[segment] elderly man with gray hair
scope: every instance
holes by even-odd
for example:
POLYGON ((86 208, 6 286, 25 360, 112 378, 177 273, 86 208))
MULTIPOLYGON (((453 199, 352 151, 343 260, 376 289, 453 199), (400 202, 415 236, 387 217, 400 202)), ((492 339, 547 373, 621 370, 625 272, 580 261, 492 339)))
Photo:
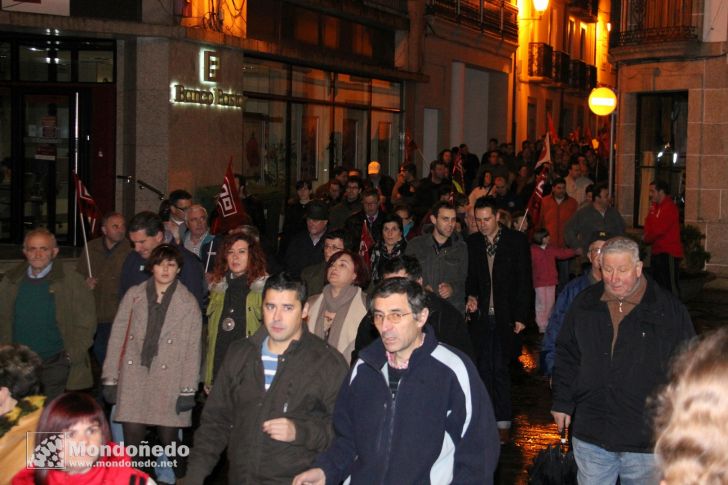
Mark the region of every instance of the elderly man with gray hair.
POLYGON ((657 484, 659 480, 653 452, 652 431, 646 408, 646 399, 667 380, 668 363, 681 344, 695 335, 694 327, 686 309, 678 299, 643 274, 637 243, 625 237, 616 237, 607 241, 601 249, 600 258, 603 281, 587 288, 576 297, 569 310, 557 340, 553 380, 553 398, 552 413, 560 431, 573 423, 572 431, 574 455, 579 469, 578 478, 580 485, 614 484, 619 476, 622 485, 643 484, 657 484))

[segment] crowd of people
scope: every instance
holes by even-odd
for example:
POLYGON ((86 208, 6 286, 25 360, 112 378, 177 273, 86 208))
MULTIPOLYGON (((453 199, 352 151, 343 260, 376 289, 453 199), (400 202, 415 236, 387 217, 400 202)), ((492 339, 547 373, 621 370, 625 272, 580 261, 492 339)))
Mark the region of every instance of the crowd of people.
MULTIPOLYGON (((698 437, 686 448, 671 421, 689 422, 677 403, 699 375, 708 391, 724 397, 711 374, 725 369, 725 354, 701 357, 701 348, 725 348, 725 331, 692 345, 668 375, 671 359, 696 333, 680 299, 677 270, 681 256, 678 213, 664 181, 651 184, 651 208, 645 224, 644 242, 652 246, 651 276, 644 271, 637 242, 625 235, 626 224, 611 202, 605 167, 591 146, 556 142, 546 164, 537 164, 544 144, 524 142, 519 152, 493 139, 481 161, 464 144, 441 152, 419 181, 414 163, 403 164, 395 181, 373 160, 363 172, 338 166, 316 191, 309 180, 298 180, 278 241, 267 241, 262 203, 248 193, 242 176, 239 196, 251 222, 216 236, 210 233, 207 210, 185 190, 174 190, 157 213, 144 211, 127 220, 118 212, 103 216, 100 238, 90 241, 73 272, 58 262, 55 236, 43 228, 28 232, 22 245, 26 260, 0 279, 0 412, 0 463, 4 471, 0 483, 64 483, 70 474, 74 483, 172 483, 201 484, 215 469, 226 449, 229 483, 337 484, 350 477, 352 483, 492 483, 502 443, 509 441, 512 420, 511 367, 521 348, 521 332, 532 324, 542 335, 541 371, 552 380, 554 421, 559 429, 571 428, 581 484, 684 483, 686 475, 696 476, 698 437), (151 437, 165 450, 157 465, 140 471, 116 462, 116 472, 99 471, 107 460, 126 461, 91 453, 65 470, 45 470, 24 461, 25 431, 55 433, 96 445, 118 441, 137 450, 151 437), (167 450, 191 441, 189 457, 172 457, 167 450), (202 412, 193 436, 187 435, 195 408, 202 412), (543 198, 536 214, 530 202, 535 190, 543 198), (94 383, 92 354, 102 371, 94 383), (647 404, 657 400, 658 414, 647 404)), ((707 476, 728 472, 717 452, 707 476)))

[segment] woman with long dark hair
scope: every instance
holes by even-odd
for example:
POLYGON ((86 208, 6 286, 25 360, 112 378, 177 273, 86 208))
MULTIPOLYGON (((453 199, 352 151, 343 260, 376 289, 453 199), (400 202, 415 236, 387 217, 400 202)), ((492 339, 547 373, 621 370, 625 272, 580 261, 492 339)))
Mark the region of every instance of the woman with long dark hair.
POLYGON ((309 306, 308 327, 311 332, 328 342, 340 352, 349 364, 359 324, 367 312, 365 300, 365 294, 361 291, 368 284, 368 272, 365 264, 360 255, 348 250, 344 250, 332 255, 327 264, 327 282, 322 293, 309 298, 308 302, 309 306))
POLYGON ((199 381, 202 318, 197 300, 177 278, 183 262, 182 255, 175 245, 163 244, 153 250, 147 262, 147 270, 153 275, 147 281, 129 289, 120 304, 113 326, 102 374, 103 393, 107 402, 117 404, 115 420, 122 423, 126 445, 138 445, 144 440, 148 427, 156 427, 160 444, 167 446, 177 441, 180 428, 191 426, 191 411, 195 404, 194 397, 199 381))
POLYGON ((208 324, 207 350, 205 360, 204 383, 208 393, 230 343, 251 336, 259 329, 262 321, 261 307, 262 303, 262 292, 267 276, 265 255, 259 242, 253 237, 244 233, 228 235, 222 242, 210 281, 210 300, 207 308, 208 324))
POLYGON ((402 219, 396 214, 388 214, 384 216, 380 240, 374 245, 371 255, 371 279, 373 284, 377 284, 381 278, 381 266, 387 261, 405 253, 407 242, 404 237, 404 231, 402 219))
POLYGON ((49 403, 43 411, 36 430, 38 439, 33 450, 33 466, 25 468, 12 479, 12 485, 58 485, 72 483, 76 485, 121 485, 136 484, 141 485, 155 483, 146 474, 131 467, 123 447, 114 445, 110 440, 109 426, 101 407, 89 394, 70 392, 61 395, 49 403), (63 469, 48 469, 55 465, 63 465, 63 469))

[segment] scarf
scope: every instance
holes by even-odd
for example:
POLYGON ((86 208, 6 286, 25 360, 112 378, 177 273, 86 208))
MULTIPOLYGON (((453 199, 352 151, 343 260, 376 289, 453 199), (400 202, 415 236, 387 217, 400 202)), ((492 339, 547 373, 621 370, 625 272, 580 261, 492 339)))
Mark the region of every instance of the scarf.
POLYGON ((501 229, 500 226, 492 244, 485 235, 484 237, 486 249, 486 254, 490 257, 494 257, 496 253, 501 234, 501 229))
POLYGON ((330 343, 334 343, 338 342, 348 310, 359 289, 357 286, 350 285, 340 291, 338 297, 334 297, 331 284, 327 284, 322 291, 322 295, 323 299, 321 307, 315 326, 315 334, 330 343), (328 329, 325 320, 325 314, 328 312, 336 314, 328 329))
POLYGON ((146 292, 148 307, 148 312, 147 327, 142 349, 141 358, 141 362, 143 366, 150 368, 152 361, 156 356, 158 352, 158 345, 161 332, 169 305, 177 286, 178 281, 176 278, 169 287, 164 292, 161 303, 157 303, 157 293, 155 283, 153 278, 149 278, 147 283, 146 292))
POLYGON ((382 266, 384 262, 404 254, 407 245, 407 241, 404 237, 394 244, 391 252, 387 252, 386 246, 383 240, 379 241, 374 247, 372 251, 371 260, 372 281, 376 283, 380 280, 381 276, 380 266, 382 266))

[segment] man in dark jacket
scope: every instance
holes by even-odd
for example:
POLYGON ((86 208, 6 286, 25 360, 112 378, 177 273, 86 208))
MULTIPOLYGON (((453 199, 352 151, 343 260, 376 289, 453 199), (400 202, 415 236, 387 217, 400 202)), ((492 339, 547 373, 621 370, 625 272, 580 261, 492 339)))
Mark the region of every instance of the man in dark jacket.
POLYGON ((471 361, 463 354, 439 343, 432 329, 425 326, 428 316, 425 293, 420 285, 406 278, 389 278, 375 290, 370 307, 374 322, 382 338, 361 352, 338 396, 333 418, 336 436, 331 446, 315 460, 314 468, 294 478, 293 485, 314 485, 337 484, 345 480, 353 485, 386 484, 458 483, 491 484, 499 453, 499 448, 493 413, 486 391, 471 361))
MULTIPOLYGON (((448 302, 431 291, 426 291, 426 305, 429 311, 427 325, 434 330, 436 338, 442 343, 453 347, 461 351, 473 359, 474 353, 470 337, 463 315, 448 302)), ((384 262, 382 269, 382 278, 386 279, 398 277, 403 277, 422 285, 423 283, 421 266, 418 260, 410 256, 402 255, 384 262)), ((367 314, 359 324, 352 361, 356 360, 357 353, 380 337, 372 320, 371 312, 367 314)))
POLYGON ((476 365, 491 396, 502 441, 509 441, 512 412, 511 402, 509 364, 512 354, 514 336, 522 331, 529 315, 533 293, 529 243, 522 233, 499 225, 495 202, 490 198, 482 197, 477 200, 474 207, 474 214, 478 231, 468 237, 468 265, 466 287, 468 313, 479 312, 479 317, 470 327, 472 340, 476 355, 476 365))
MULTIPOLYGON (((161 218, 153 212, 146 211, 136 214, 130 221, 128 227, 128 236, 135 250, 129 253, 124 262, 122 268, 119 286, 119 299, 123 298, 128 289, 145 281, 151 276, 145 269, 148 257, 155 248, 164 242, 164 228, 161 218)), ((205 296, 203 266, 199 259, 192 253, 180 245, 178 248, 182 254, 184 263, 179 275, 179 279, 198 301, 200 308, 204 313, 204 302, 205 296)))
POLYGON ((433 228, 431 233, 424 233, 408 242, 406 254, 417 258, 421 265, 424 284, 430 289, 449 302, 463 314, 465 309, 465 281, 468 265, 468 256, 467 245, 461 236, 455 230, 457 218, 454 206, 448 202, 440 201, 434 205, 430 218, 433 228))
POLYGON ((233 342, 229 348, 202 413, 201 424, 195 434, 185 484, 202 484, 205 478, 214 468, 226 446, 230 463, 228 479, 229 484, 289 484, 294 476, 309 467, 316 455, 327 448, 334 435, 331 419, 337 394, 348 368, 340 353, 309 332, 303 320, 307 317, 308 308, 305 285, 287 273, 279 273, 267 279, 263 292, 263 327, 251 338, 233 342))
POLYGON ((573 449, 578 468, 578 480, 581 485, 615 483, 619 476, 622 484, 657 484, 659 480, 653 453, 653 435, 647 409, 647 398, 666 381, 669 361, 677 349, 695 334, 688 312, 676 297, 643 275, 638 245, 626 237, 615 237, 605 243, 600 253, 603 280, 580 293, 571 306, 557 341, 553 380, 553 398, 552 413, 559 429, 570 426, 573 415, 573 449))
POLYGON ((383 221, 385 214, 380 210, 379 195, 376 189, 366 189, 362 194, 362 208, 363 209, 348 217, 345 223, 344 228, 352 248, 357 251, 360 249, 360 245, 362 238, 364 223, 375 243, 380 241, 382 234, 383 221))
POLYGON ((300 277, 301 272, 305 267, 319 263, 323 261, 323 237, 327 230, 329 215, 328 208, 323 201, 313 200, 307 204, 306 219, 306 229, 295 235, 291 240, 285 252, 284 263, 286 270, 296 277, 300 277))

